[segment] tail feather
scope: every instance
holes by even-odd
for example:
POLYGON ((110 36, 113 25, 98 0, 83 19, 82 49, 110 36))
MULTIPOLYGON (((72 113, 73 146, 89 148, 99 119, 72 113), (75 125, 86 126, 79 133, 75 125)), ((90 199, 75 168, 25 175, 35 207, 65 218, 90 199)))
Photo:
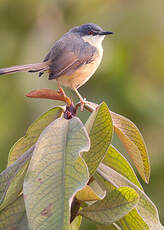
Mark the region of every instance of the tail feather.
POLYGON ((49 66, 49 62, 47 60, 46 62, 31 64, 22 65, 14 66, 8 68, 4 68, 0 69, 0 75, 10 74, 18 72, 36 72, 48 70, 49 66))

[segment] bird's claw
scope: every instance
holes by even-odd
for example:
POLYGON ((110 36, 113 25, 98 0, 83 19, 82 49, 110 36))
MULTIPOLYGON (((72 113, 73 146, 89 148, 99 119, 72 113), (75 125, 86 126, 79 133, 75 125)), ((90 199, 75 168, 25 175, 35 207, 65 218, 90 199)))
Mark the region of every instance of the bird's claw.
POLYGON ((90 104, 90 102, 86 100, 86 98, 82 99, 80 101, 81 112, 85 111, 84 110, 85 103, 86 104, 90 104))
POLYGON ((84 110, 84 106, 86 102, 86 99, 85 98, 80 100, 80 104, 81 112, 85 111, 84 110))
POLYGON ((60 87, 59 86, 58 92, 61 96, 65 96, 65 94, 64 90, 60 87))

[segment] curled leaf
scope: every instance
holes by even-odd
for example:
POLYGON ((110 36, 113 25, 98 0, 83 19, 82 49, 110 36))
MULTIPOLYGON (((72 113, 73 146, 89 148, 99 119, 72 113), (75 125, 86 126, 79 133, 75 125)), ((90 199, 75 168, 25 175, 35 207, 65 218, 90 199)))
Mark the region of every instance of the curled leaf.
POLYGON ((101 199, 96 193, 90 186, 86 185, 82 190, 78 191, 76 195, 76 199, 82 201, 90 201, 101 200, 101 199))
POLYGON ((145 143, 141 134, 137 127, 131 121, 124 117, 120 115, 113 112, 111 112, 112 119, 114 127, 114 129, 117 134, 125 147, 126 151, 128 152, 136 167, 143 180, 147 183, 148 183, 150 175, 150 166, 149 159, 145 143))
POLYGON ((95 202, 94 204, 86 207, 82 209, 79 213, 83 216, 93 221, 98 224, 107 225, 108 225, 112 224, 120 219, 128 213, 135 207, 139 200, 139 197, 135 190, 131 188, 127 187, 119 187, 121 188, 115 189, 110 193, 108 193, 106 197, 103 200, 95 202))
POLYGON ((113 184, 111 185, 117 188, 121 186, 127 186, 131 187, 136 190, 140 197, 139 201, 136 207, 136 209, 138 213, 142 218, 143 220, 148 226, 151 230, 163 230, 164 228, 161 224, 159 218, 158 211, 154 204, 153 203, 144 192, 144 191, 130 181, 126 178, 111 168, 101 163, 97 171, 100 176, 98 179, 99 181, 100 179, 102 184, 103 182, 104 184, 104 185, 108 190, 108 184, 113 184), (101 178, 102 176, 102 180, 101 179, 101 178))

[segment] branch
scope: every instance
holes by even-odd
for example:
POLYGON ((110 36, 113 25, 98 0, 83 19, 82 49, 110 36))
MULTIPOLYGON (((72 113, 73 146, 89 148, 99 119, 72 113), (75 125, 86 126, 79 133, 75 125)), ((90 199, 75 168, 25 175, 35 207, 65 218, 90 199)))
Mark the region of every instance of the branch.
MULTIPOLYGON (((74 117, 76 114, 76 110, 82 105, 80 104, 82 103, 78 102, 75 107, 73 103, 69 97, 68 98, 61 87, 58 91, 49 89, 43 89, 31 91, 30 93, 26 94, 27 97, 34 98, 39 98, 55 100, 62 101, 66 103, 67 105, 64 115, 64 117, 67 119, 71 119, 73 115, 74 117)), ((98 105, 92 102, 85 101, 84 108, 90 112, 92 112, 96 109, 98 105)))

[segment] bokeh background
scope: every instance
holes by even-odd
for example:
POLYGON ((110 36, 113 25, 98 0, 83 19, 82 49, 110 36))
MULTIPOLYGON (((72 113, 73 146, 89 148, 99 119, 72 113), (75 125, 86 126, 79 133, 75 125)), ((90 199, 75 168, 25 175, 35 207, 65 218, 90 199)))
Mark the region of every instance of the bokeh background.
MULTIPOLYGON (((64 33, 73 26, 91 22, 97 23, 106 30, 114 31, 115 35, 111 38, 107 37, 103 43, 105 51, 103 61, 95 75, 80 89, 80 93, 89 100, 99 103, 104 101, 109 105, 110 109, 127 117, 133 121, 139 128, 143 135, 147 145, 151 162, 151 176, 149 185, 143 185, 145 190, 156 205, 159 211, 161 221, 164 225, 164 115, 164 19, 164 0, 145 0, 141 1, 121 0, 89 0, 85 1, 69 0, 27 0, 0 0, 0 68, 20 64, 39 62, 42 60, 57 39, 64 33)), ((8 154, 11 147, 25 132, 32 121, 36 119, 39 115, 55 105, 53 101, 26 98, 25 94, 34 89, 47 88, 57 89, 56 81, 48 81, 46 75, 39 80, 37 74, 21 73, 4 77, 0 77, 0 168, 1 172, 5 168, 8 154)), ((89 222, 84 222, 80 230, 95 229, 89 222)), ((77 99, 73 92, 67 89, 66 92, 73 98, 77 99)), ((84 122, 89 114, 84 112, 81 116, 84 122)))

